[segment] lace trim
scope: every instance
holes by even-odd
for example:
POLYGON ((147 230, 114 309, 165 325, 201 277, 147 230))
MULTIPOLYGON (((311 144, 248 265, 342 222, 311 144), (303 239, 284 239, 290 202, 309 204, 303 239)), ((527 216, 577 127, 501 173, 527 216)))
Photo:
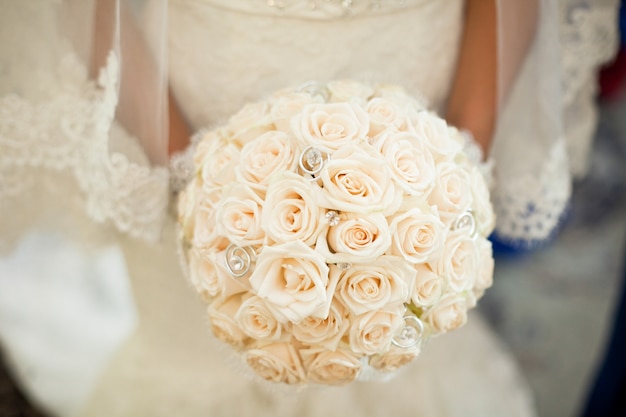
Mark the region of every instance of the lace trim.
POLYGON ((552 147, 545 163, 539 173, 534 172, 512 178, 507 178, 505 182, 498 185, 492 195, 497 220, 496 229, 496 234, 504 240, 523 245, 530 245, 544 241, 552 235, 558 227, 571 195, 571 180, 568 167, 568 160, 565 142, 562 138, 552 147))
POLYGON ((563 84, 563 102, 566 106, 572 103, 585 84, 589 82, 595 82, 596 69, 613 57, 619 45, 616 20, 618 4, 617 0, 594 0, 594 3, 568 0, 561 0, 562 16, 561 28, 563 84))
MULTIPOLYGON (((111 52, 95 83, 87 80, 85 67, 71 52, 61 60, 57 73, 48 80, 51 87, 58 86, 59 91, 52 91, 49 98, 38 102, 12 94, 0 97, 0 212, 9 207, 11 200, 34 190, 38 184, 44 183, 49 185, 37 188, 37 193, 46 192, 52 198, 73 200, 72 189, 58 187, 72 187, 61 180, 56 188, 48 177, 70 173, 81 196, 81 202, 89 218, 100 223, 111 221, 118 230, 149 241, 155 241, 159 235, 168 200, 168 174, 166 168, 151 168, 144 156, 137 154, 137 146, 113 121, 117 102, 120 71, 118 57, 111 52), (113 136, 119 141, 120 150, 110 151, 110 141, 113 136), (129 156, 135 156, 135 162, 129 156)), ((32 196, 31 200, 36 202, 38 196, 32 196)))

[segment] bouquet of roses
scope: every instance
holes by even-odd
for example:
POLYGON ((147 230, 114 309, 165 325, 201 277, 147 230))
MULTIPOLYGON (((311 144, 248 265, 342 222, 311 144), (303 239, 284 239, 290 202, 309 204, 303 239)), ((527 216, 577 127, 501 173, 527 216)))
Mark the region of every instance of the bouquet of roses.
POLYGON ((367 373, 392 371, 416 358, 426 340, 464 325, 468 310, 492 283, 493 263, 491 246, 487 238, 495 224, 486 181, 464 151, 462 134, 398 87, 385 85, 371 86, 351 81, 336 81, 325 85, 310 83, 297 88, 283 90, 260 102, 248 104, 225 125, 203 135, 194 152, 194 176, 179 198, 179 220, 183 252, 191 283, 208 304, 209 321, 215 336, 235 348, 255 372, 267 380, 292 384, 345 384, 367 373))

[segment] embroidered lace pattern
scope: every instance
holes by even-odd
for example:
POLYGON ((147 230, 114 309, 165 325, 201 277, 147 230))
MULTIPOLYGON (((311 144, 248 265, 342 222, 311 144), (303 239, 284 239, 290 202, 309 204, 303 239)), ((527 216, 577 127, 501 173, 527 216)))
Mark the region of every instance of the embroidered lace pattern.
POLYGON ((40 74, 29 81, 34 85, 44 86, 49 90, 45 100, 29 100, 27 95, 8 94, 0 97, 0 212, 14 214, 22 220, 3 218, 2 238, 9 239, 36 218, 38 211, 49 210, 54 205, 59 210, 72 211, 78 203, 89 218, 98 223, 110 222, 119 230, 139 238, 153 241, 158 238, 168 198, 167 172, 165 168, 151 168, 138 145, 113 121, 117 100, 119 65, 117 56, 111 52, 95 83, 87 79, 86 69, 73 54, 69 53, 62 58, 56 71, 40 74))
POLYGON ((561 0, 561 13, 562 19, 561 30, 562 54, 564 119, 571 173, 575 178, 583 176, 587 170, 587 161, 597 119, 597 113, 594 101, 597 90, 596 74, 599 67, 613 57, 618 47, 617 25, 616 20, 619 2, 615 0, 561 0))

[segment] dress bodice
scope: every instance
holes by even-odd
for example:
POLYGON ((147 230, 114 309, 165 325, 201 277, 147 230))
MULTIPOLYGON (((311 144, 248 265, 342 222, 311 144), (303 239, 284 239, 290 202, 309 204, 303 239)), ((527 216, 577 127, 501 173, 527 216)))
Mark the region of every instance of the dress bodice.
POLYGON ((460 35, 463 0, 438 1, 428 0, 358 0, 278 1, 242 0, 234 1, 208 0, 173 0, 169 7, 169 53, 171 82, 180 106, 195 128, 223 121, 245 104, 281 88, 311 80, 324 81, 347 78, 363 81, 401 84, 413 94, 426 98, 434 108, 440 108, 445 100, 453 73, 460 35))

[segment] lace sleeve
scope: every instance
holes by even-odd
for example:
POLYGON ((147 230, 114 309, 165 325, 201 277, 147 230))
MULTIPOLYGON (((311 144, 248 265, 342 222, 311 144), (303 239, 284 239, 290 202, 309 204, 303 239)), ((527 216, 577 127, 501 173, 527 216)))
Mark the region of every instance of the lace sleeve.
MULTIPOLYGON (((155 240, 159 237, 161 224, 168 201, 168 170, 150 161, 146 155, 147 143, 162 143, 163 129, 151 129, 149 138, 141 128, 128 130, 118 122, 120 101, 132 86, 122 80, 124 54, 119 41, 120 25, 120 2, 108 2, 115 12, 108 24, 113 38, 111 46, 103 55, 102 63, 89 75, 96 3, 92 1, 59 1, 40 0, 25 2, 1 2, 0 7, 0 242, 5 248, 26 228, 45 221, 49 225, 58 225, 71 218, 67 230, 80 233, 89 233, 91 222, 113 225, 115 229, 146 240, 155 240)), ((162 125, 163 111, 155 106, 142 111, 142 125, 162 125)), ((155 58, 154 65, 161 65, 155 58)))

